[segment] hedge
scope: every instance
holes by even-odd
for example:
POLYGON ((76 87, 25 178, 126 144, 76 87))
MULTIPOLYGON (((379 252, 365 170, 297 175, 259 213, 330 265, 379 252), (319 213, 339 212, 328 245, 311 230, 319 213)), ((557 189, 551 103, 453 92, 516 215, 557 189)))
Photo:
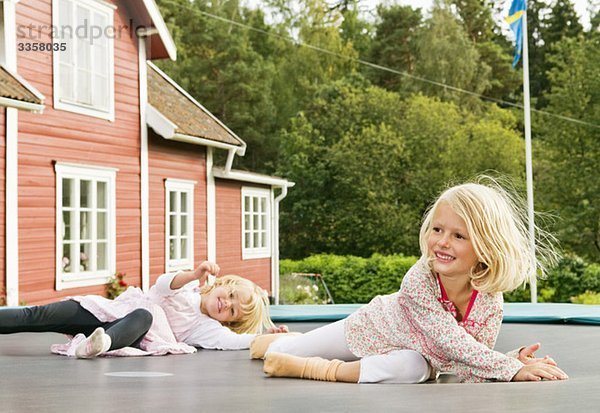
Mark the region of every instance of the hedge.
MULTIPOLYGON (((418 258, 413 256, 375 254, 369 258, 323 254, 319 254, 300 260, 291 260, 285 259, 280 261, 280 274, 284 277, 292 273, 321 273, 336 303, 367 303, 376 295, 387 294, 397 291, 405 274, 418 258)), ((538 302, 574 302, 589 303, 594 302, 595 295, 600 293, 600 264, 589 264, 576 256, 565 256, 557 266, 549 271, 547 278, 538 280, 538 302)), ((530 302, 530 291, 528 286, 505 294, 505 300, 511 302, 530 302)))
POLYGON ((327 254, 319 254, 298 261, 280 260, 280 274, 301 273, 318 273, 322 275, 336 304, 349 303, 368 303, 375 295, 388 294, 398 290, 403 277, 410 267, 417 261, 417 257, 398 255, 387 255, 375 254, 369 258, 364 258, 352 256, 342 256, 327 254))

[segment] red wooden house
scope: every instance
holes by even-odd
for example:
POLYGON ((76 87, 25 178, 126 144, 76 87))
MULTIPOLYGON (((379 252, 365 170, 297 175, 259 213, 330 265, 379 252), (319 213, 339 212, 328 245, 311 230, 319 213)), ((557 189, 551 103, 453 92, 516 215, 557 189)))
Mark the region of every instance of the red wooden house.
POLYGON ((0 279, 8 305, 44 303, 72 295, 103 293, 106 281, 117 272, 127 273, 126 282, 146 289, 164 272, 190 268, 207 259, 219 262, 223 273, 235 273, 251 279, 277 297, 278 284, 278 206, 293 183, 284 179, 231 169, 235 157, 244 155, 246 144, 149 60, 175 58, 176 48, 153 0, 5 0, 0 3, 0 135, 0 200, 0 229, 5 236, 0 238, 0 279), (223 165, 214 164, 214 151, 227 151, 227 162, 223 165))

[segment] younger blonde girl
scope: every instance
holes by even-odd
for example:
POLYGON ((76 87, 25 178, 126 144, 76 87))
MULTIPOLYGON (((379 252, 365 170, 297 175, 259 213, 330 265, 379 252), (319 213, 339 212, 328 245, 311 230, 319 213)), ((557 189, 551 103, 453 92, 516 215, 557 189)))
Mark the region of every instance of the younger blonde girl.
POLYGON ((275 327, 269 317, 267 293, 250 281, 232 274, 217 279, 209 274, 219 275, 219 265, 206 261, 193 270, 161 275, 147 294, 138 288, 131 287, 114 300, 94 295, 73 297, 66 300, 42 306, 11 308, 0 311, 0 334, 24 332, 54 332, 63 333, 74 337, 69 343, 52 346, 52 352, 82 358, 92 358, 102 354, 117 355, 150 355, 191 353, 196 351, 195 347, 224 350, 247 349, 256 335, 264 332, 275 333, 288 331, 286 326, 275 327))

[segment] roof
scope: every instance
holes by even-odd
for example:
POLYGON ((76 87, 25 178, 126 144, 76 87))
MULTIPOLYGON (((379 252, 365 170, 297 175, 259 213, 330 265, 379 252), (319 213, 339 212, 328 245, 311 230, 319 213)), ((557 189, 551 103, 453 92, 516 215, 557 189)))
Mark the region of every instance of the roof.
POLYGON ((198 138, 227 145, 245 149, 246 145, 243 141, 190 95, 174 81, 152 63, 148 62, 148 102, 150 106, 148 111, 147 122, 157 133, 167 139, 174 139, 178 136, 198 138))
POLYGON ((172 60, 176 60, 176 46, 162 17, 159 8, 154 0, 128 0, 124 3, 136 20, 137 28, 144 28, 138 34, 145 36, 150 40, 147 44, 148 45, 147 56, 148 59, 161 59, 168 58, 172 60))
POLYGON ((44 96, 20 76, 8 70, 4 67, 0 65, 0 105, 3 106, 15 107, 21 109, 37 112, 43 111, 44 96))

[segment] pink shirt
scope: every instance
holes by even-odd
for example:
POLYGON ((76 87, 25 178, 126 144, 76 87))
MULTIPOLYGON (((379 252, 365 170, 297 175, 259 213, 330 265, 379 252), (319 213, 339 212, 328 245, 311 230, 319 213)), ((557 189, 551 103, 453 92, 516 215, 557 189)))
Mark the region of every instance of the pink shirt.
POLYGON ((472 297, 470 309, 462 321, 458 322, 449 310, 453 307, 443 300, 439 282, 429 269, 425 261, 421 259, 408 271, 403 280, 400 291, 390 295, 375 297, 370 303, 348 317, 345 323, 345 334, 348 347, 356 356, 361 357, 377 354, 384 354, 396 349, 411 349, 423 355, 435 369, 445 372, 453 371, 462 382, 480 382, 488 380, 510 381, 523 365, 519 360, 493 350, 501 326, 503 311, 503 298, 501 293, 479 293, 472 297))

